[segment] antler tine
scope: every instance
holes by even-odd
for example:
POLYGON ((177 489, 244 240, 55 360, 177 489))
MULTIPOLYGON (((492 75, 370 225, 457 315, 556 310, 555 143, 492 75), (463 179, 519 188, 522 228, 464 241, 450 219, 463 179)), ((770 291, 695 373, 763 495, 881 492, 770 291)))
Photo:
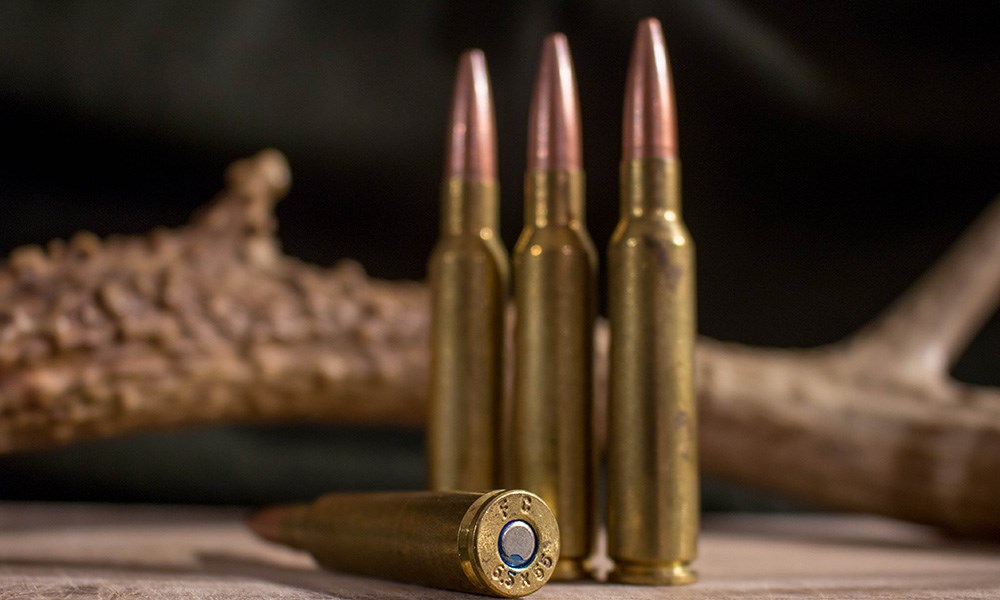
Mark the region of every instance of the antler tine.
POLYGON ((848 355, 867 358, 857 361, 880 373, 908 381, 941 379, 1000 303, 1000 197, 998 197, 921 279, 874 321, 862 329, 848 341, 848 355))

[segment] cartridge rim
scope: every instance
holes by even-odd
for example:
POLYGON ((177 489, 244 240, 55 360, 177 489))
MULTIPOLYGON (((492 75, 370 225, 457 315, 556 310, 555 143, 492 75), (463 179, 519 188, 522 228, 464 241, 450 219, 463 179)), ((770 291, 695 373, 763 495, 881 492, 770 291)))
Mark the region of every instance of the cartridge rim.
POLYGON ((518 597, 532 593, 544 585, 551 577, 559 558, 560 543, 558 525, 554 515, 541 498, 524 490, 502 490, 484 496, 470 507, 465 516, 459 536, 461 558, 463 570, 472 582, 488 593, 508 597, 518 597), (536 537, 534 557, 521 568, 515 568, 508 565, 501 555, 499 540, 504 528, 517 521, 522 521, 532 528, 536 537))

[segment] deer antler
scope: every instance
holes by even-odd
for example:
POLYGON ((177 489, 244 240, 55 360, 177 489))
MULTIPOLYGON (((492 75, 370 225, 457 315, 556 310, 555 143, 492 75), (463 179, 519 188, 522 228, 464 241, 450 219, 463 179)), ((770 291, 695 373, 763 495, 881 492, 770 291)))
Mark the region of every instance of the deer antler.
MULTIPOLYGON (((303 420, 419 426, 423 421, 427 372, 428 293, 423 285, 372 280, 353 262, 326 271, 281 254, 274 237, 273 206, 291 179, 283 156, 268 150, 229 168, 227 189, 188 227, 100 241, 89 235, 15 251, 0 272, 0 453, 130 432, 219 422, 303 420)), ((925 278, 875 322, 844 342, 808 350, 757 348, 699 339, 697 383, 701 407, 701 455, 706 472, 823 506, 895 516, 971 534, 1000 536, 1000 390, 961 384, 948 379, 947 368, 995 307, 1000 293, 1000 203, 999 199, 925 278)), ((607 327, 602 321, 596 326, 598 391, 605 382, 607 327)))

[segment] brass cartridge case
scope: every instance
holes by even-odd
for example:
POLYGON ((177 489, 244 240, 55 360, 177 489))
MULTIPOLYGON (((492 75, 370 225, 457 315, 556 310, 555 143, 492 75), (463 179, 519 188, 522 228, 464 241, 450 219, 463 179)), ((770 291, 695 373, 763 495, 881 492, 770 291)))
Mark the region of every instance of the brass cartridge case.
POLYGON ((310 504, 274 509, 281 512, 274 529, 267 537, 309 551, 319 564, 330 569, 466 592, 505 597, 517 597, 535 592, 550 578, 560 554, 559 530, 554 516, 542 500, 533 494, 520 490, 496 490, 482 494, 466 492, 425 492, 329 494, 310 504))
POLYGON ((428 483, 431 490, 484 491, 498 486, 497 451, 503 384, 504 317, 509 274, 508 257, 496 231, 498 216, 497 185, 493 182, 473 181, 456 177, 444 182, 441 234, 429 262, 432 301, 430 393, 427 436, 428 452, 428 483))
POLYGON ((679 162, 673 159, 643 158, 623 161, 621 171, 622 214, 609 246, 609 312, 611 339, 609 360, 608 501, 607 526, 610 558, 616 563, 610 579, 625 583, 652 584, 680 584, 693 582, 696 576, 689 566, 696 554, 699 513, 699 495, 693 355, 696 330, 694 248, 680 215, 679 162))
POLYGON ((509 449, 508 485, 535 491, 548 503, 560 522, 562 537, 562 558, 554 578, 564 580, 579 578, 585 574, 584 561, 590 555, 594 525, 594 471, 592 362, 595 301, 596 252, 584 226, 584 175, 577 170, 540 170, 527 173, 525 226, 513 253, 515 299, 517 311, 515 334, 515 378, 511 409, 507 425, 509 449))

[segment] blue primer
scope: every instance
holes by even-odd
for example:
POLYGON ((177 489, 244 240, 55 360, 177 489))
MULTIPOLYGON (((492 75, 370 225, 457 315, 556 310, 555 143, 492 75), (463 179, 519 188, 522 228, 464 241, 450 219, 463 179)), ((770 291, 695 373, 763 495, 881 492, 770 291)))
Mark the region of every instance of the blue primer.
POLYGON ((509 555, 505 553, 500 542, 507 529, 516 524, 523 524, 529 527, 531 526, 523 520, 515 520, 506 524, 501 531, 497 541, 498 549, 501 558, 506 565, 513 569, 523 569, 532 563, 537 553, 538 542, 536 537, 535 543, 530 556, 524 557, 518 554, 509 555))

